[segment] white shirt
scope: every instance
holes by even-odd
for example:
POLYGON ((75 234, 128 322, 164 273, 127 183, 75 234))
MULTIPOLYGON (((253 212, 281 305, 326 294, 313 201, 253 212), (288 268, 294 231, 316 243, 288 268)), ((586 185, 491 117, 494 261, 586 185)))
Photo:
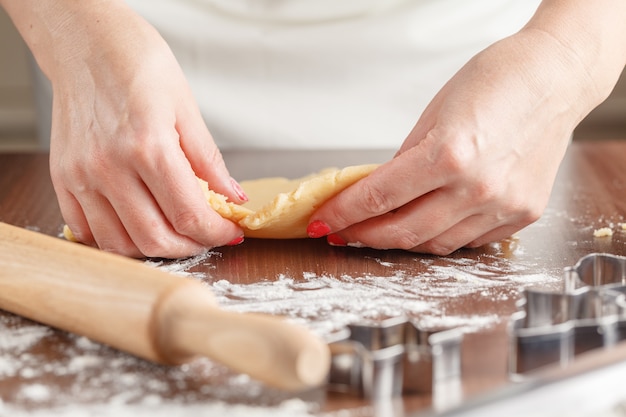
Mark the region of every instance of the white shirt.
POLYGON ((169 44, 185 72, 208 126, 220 148, 398 148, 427 104, 448 79, 472 56, 490 44, 517 31, 527 22, 538 5, 539 0, 150 0, 129 0, 129 4, 153 24, 169 44))

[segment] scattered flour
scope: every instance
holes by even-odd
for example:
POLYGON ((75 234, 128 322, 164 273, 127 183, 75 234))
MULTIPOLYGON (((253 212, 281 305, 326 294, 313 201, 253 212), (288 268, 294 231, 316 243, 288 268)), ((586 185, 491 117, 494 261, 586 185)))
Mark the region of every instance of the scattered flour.
POLYGON ((1 321, 0 324, 0 351, 9 351, 20 348, 21 349, 28 348, 36 344, 43 338, 51 334, 52 330, 47 327, 43 327, 39 325, 28 325, 17 328, 10 331, 1 321))
POLYGON ((294 398, 289 394, 267 388, 243 375, 235 375, 224 367, 205 358, 177 367, 160 366, 107 347, 81 336, 59 332, 7 313, 0 313, 0 334, 4 338, 0 348, 0 416, 114 416, 118 417, 153 416, 248 416, 252 417, 275 416, 309 416, 312 407, 318 405, 320 393, 309 394, 310 398, 294 398))
MULTIPOLYGON (((244 375, 234 374, 224 367, 204 358, 176 367, 159 366, 96 343, 84 337, 57 331, 10 314, 0 312, 0 416, 117 416, 165 416, 294 417, 318 415, 325 393, 319 390, 297 396, 265 387, 244 375)), ((147 265, 190 278, 202 280, 211 288, 223 308, 241 312, 255 312, 282 315, 307 326, 324 337, 349 323, 374 321, 389 317, 405 316, 415 320, 424 328, 459 327, 469 332, 487 329, 504 319, 493 311, 473 311, 469 315, 464 307, 469 300, 489 299, 490 303, 511 303, 524 287, 531 285, 558 285, 560 273, 537 273, 534 266, 517 264, 495 255, 476 259, 447 259, 444 264, 430 258, 415 258, 420 271, 418 275, 402 266, 376 258, 368 259, 387 271, 387 275, 335 276, 304 272, 297 276, 287 273, 252 284, 239 284, 212 277, 219 251, 207 253, 181 261, 149 261, 147 265)))
POLYGON ((205 268, 215 268, 209 261, 214 257, 222 255, 218 252, 208 251, 202 254, 201 254, 174 262, 167 260, 149 260, 144 262, 146 265, 160 269, 170 273, 182 276, 189 276, 201 279, 205 277, 207 273, 199 273, 189 272, 190 269, 200 265, 205 268))
POLYGON ((312 417, 308 405, 303 401, 296 399, 287 400, 277 406, 267 407, 238 404, 229 404, 222 402, 217 402, 205 404, 171 404, 153 403, 149 396, 145 402, 138 404, 87 404, 80 407, 72 406, 60 406, 49 409, 29 410, 20 409, 4 404, 0 400, 0 415, 15 417, 82 417, 86 416, 99 417, 215 417, 312 417))
POLYGON ((212 283, 211 288, 223 308, 244 312, 255 312, 286 316, 304 323, 322 335, 326 335, 350 323, 374 321, 391 317, 406 316, 416 321, 424 328, 465 327, 472 332, 496 324, 501 320, 497 314, 451 315, 447 303, 448 299, 477 295, 503 301, 516 297, 524 285, 557 281, 552 277, 538 274, 505 278, 495 276, 490 278, 477 276, 457 268, 432 266, 430 274, 418 277, 411 276, 399 271, 390 277, 365 276, 356 278, 347 276, 338 277, 322 276, 306 273, 299 279, 283 275, 276 280, 244 285, 231 283, 225 280, 218 280, 212 283))
POLYGON ((22 389, 20 393, 24 399, 31 401, 37 402, 41 402, 49 400, 52 394, 50 389, 46 385, 40 384, 33 384, 31 385, 25 385, 22 389))

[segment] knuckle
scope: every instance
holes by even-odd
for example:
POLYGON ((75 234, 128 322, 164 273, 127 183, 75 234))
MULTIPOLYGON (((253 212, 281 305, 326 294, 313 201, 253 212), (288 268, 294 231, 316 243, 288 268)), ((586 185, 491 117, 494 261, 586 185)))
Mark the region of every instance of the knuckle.
POLYGON ((537 221, 543 213, 545 205, 530 201, 526 198, 527 196, 520 194, 503 199, 503 209, 504 215, 500 217, 507 217, 510 219, 515 219, 515 223, 522 224, 522 227, 537 221))
POLYGON ((340 207, 331 207, 329 211, 328 218, 332 219, 333 223, 333 230, 342 230, 354 223, 354 220, 350 216, 352 213, 349 211, 344 210, 340 207))
POLYGON ((170 258, 174 257, 170 255, 168 249, 162 245, 156 242, 152 242, 149 244, 145 244, 140 247, 139 251, 143 257, 154 258, 170 258))
POLYGON ((142 241, 138 249, 142 257, 154 258, 158 257, 163 258, 174 258, 186 255, 181 252, 181 245, 171 244, 168 239, 149 238, 149 239, 142 241))
POLYGON ((530 206, 532 207, 527 207, 520 213, 519 218, 519 223, 521 223, 523 227, 532 223, 536 222, 541 216, 543 212, 543 208, 539 207, 534 207, 530 206))
MULTIPOLYGON (((175 231, 180 234, 184 236, 188 236, 193 234, 201 229, 201 220, 197 213, 192 210, 183 210, 178 212, 173 216, 172 221, 172 225, 175 231)), ((202 229, 206 229, 203 226, 202 229)))
POLYGON ((530 208, 530 209, 526 211, 525 215, 522 220, 527 224, 533 223, 538 220, 543 215, 544 207, 542 206, 537 206, 539 207, 530 208))
POLYGON ((365 183, 362 189, 362 197, 364 206, 363 209, 374 215, 386 213, 395 208, 393 200, 382 190, 380 188, 369 183, 365 183))
POLYGON ((208 146, 204 148, 206 152, 206 155, 204 155, 204 158, 208 163, 211 166, 223 165, 224 164, 223 159, 223 157, 219 149, 215 146, 208 146))
POLYGON ((469 197, 474 201, 481 205, 487 205, 502 200, 505 205, 509 205, 509 200, 505 196, 497 183, 486 178, 480 178, 472 184, 469 197))
POLYGON ((139 258, 144 257, 142 253, 135 245, 131 243, 109 242, 105 242, 99 245, 100 250, 132 258, 139 258))
POLYGON ((153 135, 147 132, 141 132, 133 137, 133 140, 126 141, 127 145, 126 146, 127 157, 135 164, 145 167, 153 166, 155 156, 160 155, 157 143, 154 139, 153 135))
POLYGON ((419 235, 413 232, 412 230, 404 228, 399 228, 392 232, 392 234, 394 237, 395 245, 398 249, 409 250, 415 248, 421 244, 422 240, 419 235))
POLYGON ((473 152, 467 150, 466 146, 460 145, 458 147, 456 141, 448 141, 442 145, 442 149, 439 155, 438 162, 440 166, 439 172, 446 172, 453 177, 465 174, 475 161, 475 156, 473 152))
POLYGON ((125 253, 135 253, 135 257, 150 257, 173 258, 172 254, 180 252, 184 247, 180 240, 175 238, 173 231, 168 229, 154 221, 149 223, 151 227, 143 228, 144 232, 136 234, 129 234, 128 240, 123 248, 125 253))
POLYGON ((125 256, 136 258, 141 257, 141 253, 133 241, 122 233, 108 234, 104 236, 100 235, 95 240, 95 244, 100 250, 125 256))
POLYGON ((482 238, 481 238, 470 242, 469 243, 465 245, 465 247, 471 249, 475 249, 480 247, 490 242, 489 240, 486 240, 482 238))
POLYGON ((444 244, 434 239, 420 246, 421 251, 431 254, 439 256, 447 256, 454 252, 459 247, 456 247, 444 244))
POLYGON ((125 128, 116 133, 116 140, 112 142, 120 146, 115 149, 102 149, 102 153, 109 156, 111 152, 117 152, 125 162, 145 168, 155 166, 155 159, 158 160, 159 156, 163 154, 163 143, 167 143, 169 131, 158 131, 151 127, 141 126, 131 128, 125 128))
POLYGON ((547 204, 547 199, 544 201, 529 201, 527 196, 520 194, 515 197, 517 198, 511 199, 511 203, 513 206, 513 208, 519 215, 520 220, 526 225, 534 222, 539 219, 542 215, 545 208, 547 204))

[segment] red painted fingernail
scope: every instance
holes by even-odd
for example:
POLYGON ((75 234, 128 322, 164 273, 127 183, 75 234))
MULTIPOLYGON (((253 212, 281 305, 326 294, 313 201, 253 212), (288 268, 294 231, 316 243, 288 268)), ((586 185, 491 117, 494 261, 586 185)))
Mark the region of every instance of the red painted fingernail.
POLYGON ((244 240, 244 236, 239 236, 227 244, 227 246, 233 246, 241 244, 244 240))
POLYGON ((330 245, 335 246, 347 246, 347 242, 341 237, 334 233, 333 234, 329 234, 327 237, 327 241, 330 245))
POLYGON ((232 187, 240 201, 245 202, 249 201, 249 199, 245 192, 241 186, 235 179, 231 178, 231 183, 232 187))
POLYGON ((314 238, 319 238, 325 236, 329 234, 331 229, 327 224, 320 220, 316 220, 309 224, 306 230, 309 237, 314 238))

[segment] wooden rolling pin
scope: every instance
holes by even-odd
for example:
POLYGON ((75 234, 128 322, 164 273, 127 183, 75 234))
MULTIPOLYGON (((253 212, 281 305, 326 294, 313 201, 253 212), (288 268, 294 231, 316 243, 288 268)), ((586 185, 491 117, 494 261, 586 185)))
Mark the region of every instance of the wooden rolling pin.
POLYGON ((45 324, 81 335, 152 361, 167 364, 181 364, 201 354, 275 387, 295 391, 315 386, 324 382, 329 366, 329 347, 307 330, 273 316, 236 313, 219 309, 209 288, 198 281, 173 275, 145 265, 141 262, 49 236, 0 223, 0 308, 45 324))

